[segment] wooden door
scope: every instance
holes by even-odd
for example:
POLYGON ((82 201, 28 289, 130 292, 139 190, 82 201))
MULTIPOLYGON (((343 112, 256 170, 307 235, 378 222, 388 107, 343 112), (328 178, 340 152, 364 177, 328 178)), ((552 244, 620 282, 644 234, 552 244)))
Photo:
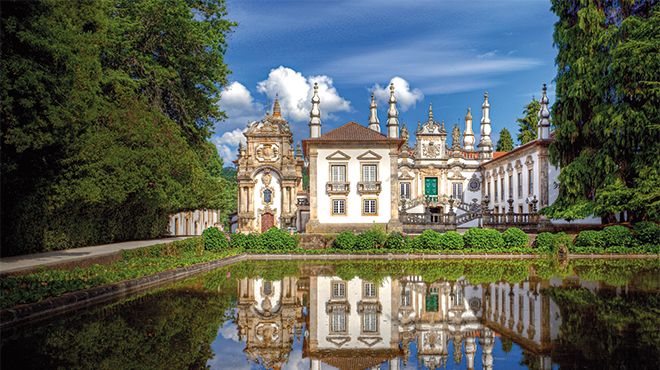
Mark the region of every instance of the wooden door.
POLYGON ((438 181, 437 177, 426 177, 425 180, 425 195, 430 195, 434 196, 438 195, 438 181))
POLYGON ((263 213, 261 217, 261 232, 264 232, 274 226, 274 215, 271 213, 263 213))

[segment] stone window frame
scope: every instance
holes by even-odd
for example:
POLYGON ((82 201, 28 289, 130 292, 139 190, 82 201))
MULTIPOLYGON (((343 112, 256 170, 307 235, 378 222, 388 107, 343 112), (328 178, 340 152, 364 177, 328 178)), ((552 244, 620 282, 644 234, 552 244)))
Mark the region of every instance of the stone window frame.
POLYGON ((330 287, 331 289, 331 298, 334 299, 339 299, 343 300, 347 299, 347 282, 343 280, 333 280, 330 287), (336 295, 335 292, 335 286, 343 286, 343 295, 336 295))
POLYGON ((363 197, 361 200, 361 212, 362 216, 366 216, 371 217, 378 216, 378 211, 379 207, 378 202, 378 198, 376 197, 363 197), (365 210, 365 205, 367 201, 373 201, 374 203, 374 213, 366 213, 365 210))
POLYGON ((399 182, 400 186, 400 198, 403 199, 410 200, 412 195, 412 186, 410 181, 401 181, 399 182), (404 197, 403 192, 404 185, 406 185, 408 186, 407 197, 404 197))
POLYGON ((534 190, 534 183, 533 179, 534 175, 534 161, 531 155, 526 156, 525 165, 526 165, 528 172, 528 195, 529 197, 533 196, 534 190))
POLYGON ((367 182, 364 177, 364 168, 367 166, 375 166, 375 180, 368 182, 378 182, 380 173, 379 168, 379 162, 369 161, 360 161, 360 181, 363 182, 367 182))
POLYGON ((365 312, 360 314, 360 322, 361 320, 360 331, 361 335, 379 335, 380 333, 380 314, 376 311, 374 312, 365 312), (371 331, 367 331, 365 325, 365 320, 367 316, 368 315, 373 315, 375 323, 375 330, 371 331))
POLYGON ((328 162, 329 180, 329 182, 349 182, 348 179, 348 162, 347 162, 331 161, 333 162, 328 162), (334 166, 343 166, 344 168, 344 181, 334 181, 333 176, 332 170, 334 166))
POLYGON ((375 282, 367 281, 363 281, 362 284, 362 299, 376 299, 376 301, 379 297, 379 290, 377 285, 375 282), (374 292, 374 296, 367 296, 366 293, 366 288, 367 284, 369 284, 373 285, 374 292))
POLYGON ((331 209, 330 210, 331 216, 336 216, 343 217, 347 216, 348 212, 347 211, 347 197, 331 197, 330 202, 331 209), (343 211, 345 212, 341 213, 335 213, 335 209, 334 204, 335 201, 343 201, 344 206, 343 211))

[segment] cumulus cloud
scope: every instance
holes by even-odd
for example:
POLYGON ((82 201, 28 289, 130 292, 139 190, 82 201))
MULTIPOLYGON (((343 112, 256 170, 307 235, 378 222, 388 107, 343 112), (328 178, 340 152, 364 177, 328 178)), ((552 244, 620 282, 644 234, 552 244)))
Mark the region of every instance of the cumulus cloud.
POLYGON ((259 119, 264 115, 265 107, 261 104, 255 101, 249 90, 245 86, 238 82, 231 82, 221 93, 221 98, 219 104, 220 109, 224 111, 227 115, 227 119, 217 125, 216 131, 238 128, 245 128, 248 122, 259 119))
MULTIPOLYGON (((394 84, 395 90, 395 96, 397 100, 397 108, 401 111, 405 111, 416 104, 419 101, 423 100, 424 96, 421 90, 416 88, 411 90, 409 83, 404 79, 400 77, 395 77, 390 80, 390 83, 394 84)), ((377 83, 373 88, 374 95, 379 103, 388 104, 390 94, 389 85, 381 86, 377 83)))
POLYGON ((241 143, 245 144, 246 139, 243 133, 245 129, 238 128, 231 131, 224 132, 221 136, 217 136, 212 139, 212 141, 215 145, 221 158, 223 159, 225 165, 230 165, 232 161, 236 159, 237 155, 237 148, 240 142, 241 143))
POLYGON ((326 75, 310 76, 305 76, 301 73, 287 67, 280 66, 271 70, 267 78, 257 84, 257 90, 261 93, 265 94, 272 102, 278 94, 282 109, 282 113, 285 118, 295 121, 305 121, 309 119, 309 111, 311 107, 311 99, 313 92, 313 85, 315 82, 319 84, 319 95, 321 102, 322 119, 330 116, 335 112, 351 110, 350 102, 339 95, 336 89, 333 85, 333 79, 326 75))

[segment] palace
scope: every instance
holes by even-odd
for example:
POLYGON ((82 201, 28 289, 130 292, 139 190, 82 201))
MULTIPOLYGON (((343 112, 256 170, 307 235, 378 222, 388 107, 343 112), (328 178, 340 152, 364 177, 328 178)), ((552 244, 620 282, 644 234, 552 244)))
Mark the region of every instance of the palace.
MULTIPOLYGON (((478 142, 473 129, 472 111, 468 107, 462 134, 458 123, 451 127, 451 137, 448 144, 448 130, 444 121, 437 122, 430 104, 426 120, 417 124, 414 147, 409 144, 410 133, 405 125, 400 126, 394 86, 390 85, 386 126, 382 133, 375 99, 372 93, 367 125, 351 122, 322 134, 321 110, 322 104, 315 83, 311 104, 308 138, 302 141, 302 148, 293 149, 293 138, 287 121, 283 119, 277 98, 272 113, 259 121, 250 123, 245 134, 248 143, 240 146, 237 160, 239 188, 237 226, 239 232, 260 232, 274 226, 310 233, 334 233, 346 230, 360 231, 380 224, 389 231, 417 233, 429 228, 441 231, 465 227, 484 226, 498 228, 516 226, 532 231, 570 226, 565 221, 544 219, 537 211, 556 200, 559 169, 548 163, 548 147, 551 141, 548 101, 545 84, 541 96, 537 139, 516 148, 509 152, 497 152, 493 149, 489 95, 484 92, 478 142), (304 189, 302 180, 306 163, 309 176, 309 189, 304 189)), ((572 224, 599 223, 597 219, 576 220, 572 224)))

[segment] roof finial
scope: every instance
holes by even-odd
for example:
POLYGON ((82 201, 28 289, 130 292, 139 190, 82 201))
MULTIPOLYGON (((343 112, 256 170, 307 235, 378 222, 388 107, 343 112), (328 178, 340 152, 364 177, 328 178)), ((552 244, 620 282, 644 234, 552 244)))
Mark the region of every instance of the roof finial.
POLYGON ((428 122, 434 122, 433 112, 432 103, 429 104, 428 113, 428 122))
POLYGON ((380 125, 379 120, 377 114, 377 105, 375 99, 374 93, 372 91, 371 97, 370 110, 369 121, 368 119, 369 124, 369 128, 377 132, 380 132, 380 125))
POLYGON ((399 129, 398 112, 396 108, 396 103, 397 101, 394 92, 395 88, 394 83, 390 83, 390 93, 388 115, 388 120, 387 124, 388 132, 388 138, 399 138, 399 129))
POLYGON ((550 119, 550 114, 548 106, 549 100, 547 96, 547 88, 546 84, 543 84, 543 89, 542 96, 540 100, 541 105, 538 114, 539 121, 538 122, 537 135, 539 140, 549 139, 550 119))
POLYGON ((273 117, 280 118, 281 118, 281 109, 280 104, 278 98, 279 97, 277 93, 276 96, 273 107, 273 117))
POLYGON ((317 138, 321 136, 321 122, 320 99, 318 93, 318 84, 319 83, 315 82, 313 88, 313 95, 311 100, 312 106, 310 112, 310 119, 309 123, 310 131, 310 138, 317 138))

